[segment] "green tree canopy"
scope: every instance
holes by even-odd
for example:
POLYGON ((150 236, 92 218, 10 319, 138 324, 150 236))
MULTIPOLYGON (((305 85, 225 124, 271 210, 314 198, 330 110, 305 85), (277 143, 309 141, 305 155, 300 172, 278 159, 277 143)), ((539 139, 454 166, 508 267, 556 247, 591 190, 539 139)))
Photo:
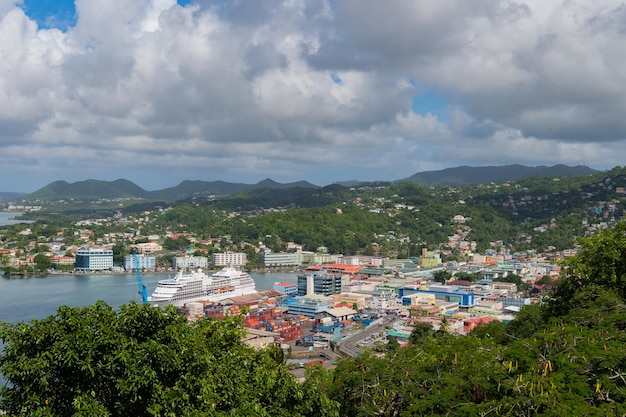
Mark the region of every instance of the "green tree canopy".
POLYGON ((626 300, 626 222, 621 222, 613 229, 606 230, 593 236, 581 238, 578 241, 580 248, 578 255, 566 259, 562 276, 557 283, 558 287, 551 303, 553 314, 565 314, 576 304, 572 301, 580 294, 583 289, 597 288, 597 287, 614 291, 624 300, 626 300))
POLYGON ((244 331, 237 319, 214 321, 202 319, 190 324, 172 308, 165 311, 136 303, 124 306, 116 311, 101 301, 92 306, 78 308, 61 306, 55 316, 14 325, 1 323, 0 334, 5 349, 0 358, 0 370, 9 384, 0 389, 0 408, 10 415, 39 416, 336 416, 337 405, 312 387, 304 390, 282 364, 282 357, 271 350, 255 351, 240 342, 244 331))

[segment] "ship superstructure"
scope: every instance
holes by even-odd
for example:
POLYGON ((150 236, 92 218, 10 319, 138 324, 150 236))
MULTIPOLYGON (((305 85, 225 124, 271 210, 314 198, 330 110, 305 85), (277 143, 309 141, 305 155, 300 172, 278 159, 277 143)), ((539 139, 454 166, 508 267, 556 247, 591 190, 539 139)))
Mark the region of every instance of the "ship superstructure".
POLYGON ((203 300, 215 302, 223 300, 227 298, 255 293, 256 291, 255 284, 250 275, 246 272, 238 270, 231 265, 211 275, 207 275, 199 269, 191 272, 179 271, 175 277, 161 280, 148 300, 151 305, 165 305, 169 304, 180 306, 187 302, 203 300))

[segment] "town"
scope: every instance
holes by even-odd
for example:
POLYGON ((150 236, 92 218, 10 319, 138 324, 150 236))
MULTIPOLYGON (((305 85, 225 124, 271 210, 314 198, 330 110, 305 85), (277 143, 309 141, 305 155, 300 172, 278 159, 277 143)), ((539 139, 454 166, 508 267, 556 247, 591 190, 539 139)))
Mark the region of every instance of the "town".
MULTIPOLYGON (((392 259, 380 256, 330 254, 324 247, 315 252, 304 251, 301 245, 288 241, 286 252, 273 252, 261 245, 256 261, 269 271, 293 271, 294 282, 276 282, 272 289, 251 294, 226 298, 218 302, 200 299, 179 304, 179 311, 193 321, 202 318, 220 319, 229 316, 241 316, 248 333, 246 343, 258 348, 270 345, 278 345, 292 357, 294 372, 320 355, 325 366, 332 366, 338 354, 354 356, 367 349, 385 352, 390 341, 401 346, 407 342, 416 325, 426 323, 434 330, 460 335, 467 334, 477 326, 496 320, 507 322, 513 319, 523 306, 538 302, 543 295, 550 292, 560 273, 559 258, 575 255, 576 250, 565 250, 559 253, 537 255, 501 253, 495 250, 484 254, 468 253, 463 261, 443 261, 451 248, 460 246, 468 252, 474 244, 458 238, 467 234, 466 218, 456 214, 450 221, 458 226, 458 234, 451 236, 445 250, 422 250, 419 256, 392 259)), ((203 256, 188 250, 171 257, 171 264, 167 267, 157 261, 165 251, 157 236, 147 236, 146 242, 129 244, 125 249, 136 254, 123 255, 121 265, 114 265, 113 242, 103 242, 117 238, 135 238, 131 235, 104 234, 98 247, 92 239, 94 224, 103 224, 105 219, 78 221, 76 235, 85 243, 67 247, 60 232, 47 241, 39 239, 28 242, 32 248, 39 246, 47 248, 45 252, 20 258, 16 249, 6 248, 0 249, 6 263, 11 266, 36 265, 36 256, 49 258, 50 273, 138 273, 203 269, 217 269, 229 265, 242 269, 250 264, 247 253, 226 251, 203 256)), ((204 244, 228 241, 228 236, 222 236, 204 244)), ((139 219, 141 223, 148 221, 151 213, 145 212, 139 219)), ((19 235, 30 236, 31 229, 25 226, 19 235)), ((388 232, 386 238, 395 239, 394 232, 388 232)), ((180 236, 170 235, 169 240, 180 236)))

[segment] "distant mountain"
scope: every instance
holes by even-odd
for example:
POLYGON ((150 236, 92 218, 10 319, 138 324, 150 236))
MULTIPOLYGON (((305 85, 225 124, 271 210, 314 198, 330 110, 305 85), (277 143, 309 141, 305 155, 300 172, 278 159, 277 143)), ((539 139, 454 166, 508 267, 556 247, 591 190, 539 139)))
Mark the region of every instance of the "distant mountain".
POLYGON ((305 181, 294 182, 285 184, 278 183, 268 178, 255 184, 232 183, 221 181, 191 181, 187 180, 174 187, 169 188, 152 192, 152 198, 168 201, 176 201, 188 198, 214 195, 217 196, 225 196, 247 191, 261 189, 309 188, 319 188, 319 187, 305 181))
POLYGON ((362 182, 364 181, 354 180, 347 180, 343 181, 338 181, 333 184, 336 184, 345 187, 356 187, 364 183, 362 182))
POLYGON ((434 171, 426 171, 417 173, 401 181, 408 181, 425 185, 448 186, 454 186, 475 185, 493 182, 498 183, 536 176, 560 177, 575 176, 583 176, 601 172, 585 166, 576 166, 572 167, 564 165, 544 166, 531 167, 520 165, 507 165, 505 166, 496 166, 474 167, 464 166, 434 171))
POLYGON ((230 183, 222 181, 215 181, 185 180, 176 186, 151 192, 152 197, 156 199, 168 201, 176 201, 193 197, 204 197, 212 195, 228 195, 244 191, 250 189, 251 185, 239 183, 230 183))
POLYGON ((301 188, 321 188, 317 186, 310 183, 306 181, 301 181, 283 184, 275 182, 269 178, 264 179, 266 180, 261 181, 255 185, 250 188, 253 189, 268 188, 273 189, 296 188, 296 187, 301 188))
POLYGON ((26 196, 26 200, 48 200, 71 199, 91 199, 114 198, 128 198, 132 197, 139 198, 150 198, 150 192, 143 189, 130 181, 123 179, 112 181, 87 180, 70 183, 63 181, 56 181, 26 196))
POLYGON ((27 194, 26 193, 6 192, 0 192, 0 202, 4 202, 15 201, 23 199, 27 194))
POLYGON ((229 183, 222 181, 183 181, 177 186, 155 191, 147 191, 130 181, 123 179, 112 181, 89 180, 70 183, 63 181, 56 181, 30 194, 22 196, 27 200, 57 200, 78 199, 137 198, 154 200, 175 201, 194 197, 214 195, 223 196, 234 194, 245 191, 260 189, 309 188, 320 188, 305 181, 284 184, 278 183, 268 178, 256 184, 229 183))
MULTIPOLYGON (((4 201, 2 196, 9 196, 12 201, 16 196, 26 200, 49 200, 123 198, 133 198, 171 202, 195 197, 220 196, 227 196, 243 192, 263 189, 274 190, 297 188, 306 189, 319 189, 319 186, 303 181, 282 184, 267 178, 255 184, 232 183, 221 181, 186 180, 174 187, 153 191, 147 191, 130 181, 123 179, 111 181, 88 180, 71 183, 64 181, 57 181, 49 184, 33 193, 26 195, 15 193, 0 193, 0 201, 4 201)), ((564 165, 528 167, 521 165, 472 167, 464 166, 436 171, 428 171, 417 173, 410 177, 394 182, 407 181, 426 185, 449 186, 460 186, 496 182, 502 182, 537 176, 561 177, 589 175, 600 172, 585 166, 577 166, 571 167, 564 165)), ((353 180, 334 183, 333 185, 348 187, 378 184, 374 182, 369 183, 353 180)))

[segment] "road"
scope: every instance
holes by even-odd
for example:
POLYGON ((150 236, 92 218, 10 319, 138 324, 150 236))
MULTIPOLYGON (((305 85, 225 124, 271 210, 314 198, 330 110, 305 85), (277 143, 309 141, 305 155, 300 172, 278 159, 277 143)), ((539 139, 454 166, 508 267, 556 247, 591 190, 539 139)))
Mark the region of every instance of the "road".
POLYGON ((357 346, 358 343, 369 336, 382 331, 387 326, 392 324, 397 318, 395 315, 387 315, 373 322, 361 331, 350 336, 339 343, 340 353, 349 357, 354 357, 360 354, 360 350, 357 346))

